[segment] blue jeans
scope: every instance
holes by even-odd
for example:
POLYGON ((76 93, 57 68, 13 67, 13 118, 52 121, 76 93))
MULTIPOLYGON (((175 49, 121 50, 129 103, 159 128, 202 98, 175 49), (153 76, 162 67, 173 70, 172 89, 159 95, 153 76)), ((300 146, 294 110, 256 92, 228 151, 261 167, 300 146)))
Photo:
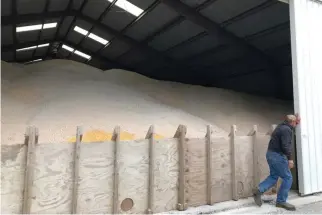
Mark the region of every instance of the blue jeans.
POLYGON ((269 151, 268 151, 266 155, 266 157, 269 167, 270 171, 270 175, 263 181, 259 184, 258 188, 261 193, 265 192, 272 187, 277 183, 279 176, 282 180, 282 183, 279 189, 276 202, 279 203, 285 203, 288 197, 288 193, 292 185, 292 175, 288 166, 288 161, 286 157, 281 154, 275 152, 269 151))

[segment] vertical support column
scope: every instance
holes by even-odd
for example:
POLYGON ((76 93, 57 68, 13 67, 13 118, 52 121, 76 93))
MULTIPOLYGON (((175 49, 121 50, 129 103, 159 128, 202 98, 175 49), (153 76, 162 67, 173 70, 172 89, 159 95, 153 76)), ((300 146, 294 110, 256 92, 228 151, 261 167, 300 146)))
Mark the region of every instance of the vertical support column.
POLYGON ((37 145, 39 140, 39 130, 36 126, 35 128, 35 145, 37 145))
POLYGON ((236 132, 237 130, 236 125, 232 125, 231 127, 231 131, 229 135, 230 136, 231 152, 231 161, 232 179, 232 196, 233 200, 238 200, 239 198, 237 188, 236 171, 236 153, 235 142, 236 132))
POLYGON ((22 213, 25 214, 30 214, 31 202, 30 195, 33 182, 33 165, 35 144, 35 140, 36 134, 35 136, 36 129, 33 127, 28 127, 26 131, 25 140, 26 145, 27 143, 26 162, 26 166, 24 180, 24 187, 23 198, 22 213))
POLYGON ((248 135, 248 136, 252 136, 253 146, 253 166, 254 182, 253 186, 256 187, 257 187, 260 182, 259 167, 259 159, 258 161, 259 152, 258 147, 259 147, 257 143, 257 132, 258 130, 257 125, 254 125, 252 130, 251 131, 248 135))
POLYGON ((179 183, 178 200, 178 204, 177 206, 179 211, 181 211, 186 210, 187 206, 186 199, 186 179, 185 175, 186 163, 186 153, 185 153, 187 149, 185 137, 187 131, 186 126, 182 125, 180 125, 177 130, 174 136, 174 138, 178 138, 178 142, 179 162, 179 183))
POLYGON ((73 214, 77 214, 77 205, 78 193, 78 189, 79 183, 78 185, 79 179, 79 165, 80 151, 80 147, 82 139, 82 129, 79 125, 77 128, 76 135, 76 140, 74 148, 74 155, 73 174, 73 182, 72 201, 72 209, 71 213, 73 214))
POLYGON ((154 191, 154 127, 152 124, 149 129, 145 138, 148 139, 149 139, 149 177, 148 196, 148 206, 147 213, 152 215, 153 211, 154 191))
POLYGON ((112 139, 114 142, 114 183, 113 202, 113 214, 118 214, 119 212, 118 206, 119 204, 119 166, 118 162, 119 158, 119 151, 120 133, 120 128, 118 125, 114 130, 112 139))
POLYGON ((206 144, 207 164, 207 203, 208 205, 212 205, 213 204, 212 197, 212 156, 213 148, 211 134, 212 136, 212 129, 210 125, 207 126, 206 140, 206 144))

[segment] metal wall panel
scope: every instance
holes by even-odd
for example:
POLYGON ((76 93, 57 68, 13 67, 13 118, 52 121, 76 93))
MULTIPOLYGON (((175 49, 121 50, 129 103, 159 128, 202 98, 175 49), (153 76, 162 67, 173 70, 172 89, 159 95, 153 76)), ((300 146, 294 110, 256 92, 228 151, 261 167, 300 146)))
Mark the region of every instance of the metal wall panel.
POLYGON ((294 105, 295 111, 300 113, 302 119, 301 124, 297 129, 297 146, 299 182, 299 190, 301 195, 306 195, 322 191, 322 26, 322 2, 318 0, 290 0, 290 7, 291 35, 293 73, 294 105))

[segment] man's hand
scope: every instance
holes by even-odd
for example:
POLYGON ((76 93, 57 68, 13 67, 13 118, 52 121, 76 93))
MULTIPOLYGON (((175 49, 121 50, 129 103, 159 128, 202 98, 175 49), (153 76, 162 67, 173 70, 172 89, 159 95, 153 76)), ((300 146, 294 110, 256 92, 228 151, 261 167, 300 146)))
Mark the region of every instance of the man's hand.
POLYGON ((294 161, 293 160, 289 160, 288 163, 288 165, 290 169, 294 167, 294 161))

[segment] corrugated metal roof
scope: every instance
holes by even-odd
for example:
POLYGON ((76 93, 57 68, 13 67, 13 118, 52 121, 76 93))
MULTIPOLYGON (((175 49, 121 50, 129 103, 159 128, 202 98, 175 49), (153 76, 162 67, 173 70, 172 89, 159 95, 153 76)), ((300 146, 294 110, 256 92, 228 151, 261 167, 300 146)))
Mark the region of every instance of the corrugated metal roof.
MULTIPOLYGON (((110 66, 138 71, 142 74, 151 72, 164 79, 179 81, 181 80, 171 78, 175 72, 190 74, 192 82, 206 80, 214 86, 220 77, 232 74, 231 78, 236 78, 250 72, 257 73, 249 70, 252 68, 235 66, 228 71, 220 66, 224 63, 235 60, 241 51, 249 61, 259 58, 264 61, 259 73, 264 73, 272 78, 271 87, 280 80, 279 74, 291 65, 281 63, 274 53, 265 50, 280 47, 286 47, 290 43, 288 33, 289 26, 279 27, 289 22, 288 5, 281 2, 269 0, 184 0, 180 1, 158 0, 129 0, 130 3, 143 10, 141 15, 127 12, 130 7, 125 0, 80 0, 76 1, 46 0, 29 1, 15 0, 2 0, 2 59, 8 61, 28 61, 40 56, 35 56, 36 52, 18 59, 15 53, 15 48, 40 43, 45 40, 59 43, 68 42, 73 44, 75 48, 92 56, 93 60, 90 64, 102 69, 110 69, 110 66), (40 24, 53 21, 57 22, 57 28, 15 34, 15 27, 32 24, 40 24), (73 30, 76 25, 109 41, 108 45, 99 44, 87 36, 81 35, 73 30), (204 64, 198 59, 197 54, 211 60, 204 64), (221 52, 229 53, 224 50, 238 50, 222 57, 221 52), (198 67, 192 67, 188 65, 198 65, 198 67)), ((275 96, 282 95, 281 89, 272 89, 269 94, 261 95, 275 96)), ((51 47, 42 55, 44 59, 51 57, 51 47)), ((257 93, 257 89, 250 89, 249 93, 257 93)), ((62 51, 61 47, 58 51, 58 56, 62 51)), ((285 48, 286 53, 290 50, 285 48)), ((70 58, 71 54, 65 57, 70 58)), ((283 85, 282 81, 279 86, 283 85)))

